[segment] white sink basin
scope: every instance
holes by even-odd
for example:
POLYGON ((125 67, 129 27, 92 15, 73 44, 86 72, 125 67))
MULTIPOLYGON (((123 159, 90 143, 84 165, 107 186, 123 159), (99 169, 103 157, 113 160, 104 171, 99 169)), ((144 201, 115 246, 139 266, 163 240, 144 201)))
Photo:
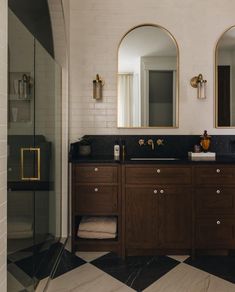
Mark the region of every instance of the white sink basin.
POLYGON ((154 157, 152 158, 132 158, 129 160, 142 161, 168 161, 179 160, 179 158, 171 158, 165 157, 167 158, 162 157, 164 158, 158 158, 154 157))

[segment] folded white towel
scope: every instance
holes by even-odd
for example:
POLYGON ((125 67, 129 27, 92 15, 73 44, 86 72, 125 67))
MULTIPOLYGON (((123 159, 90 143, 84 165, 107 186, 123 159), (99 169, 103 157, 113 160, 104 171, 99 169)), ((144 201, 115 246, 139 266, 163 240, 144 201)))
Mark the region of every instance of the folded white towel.
POLYGON ((19 239, 32 238, 33 236, 33 230, 30 230, 26 231, 22 231, 16 232, 18 231, 12 232, 7 232, 7 238, 10 239, 19 239))
POLYGON ((117 230, 117 218, 115 217, 105 217, 99 216, 101 217, 88 216, 84 216, 81 221, 79 225, 79 231, 91 231, 98 232, 111 233, 116 234, 117 230))
POLYGON ((100 232, 84 231, 78 230, 77 236, 81 238, 88 239, 112 239, 116 237, 116 234, 114 233, 100 232))
POLYGON ((7 226, 8 233, 23 232, 25 232, 32 231, 33 227, 33 225, 32 218, 30 217, 24 216, 26 217, 22 216, 10 217, 9 215, 7 226))

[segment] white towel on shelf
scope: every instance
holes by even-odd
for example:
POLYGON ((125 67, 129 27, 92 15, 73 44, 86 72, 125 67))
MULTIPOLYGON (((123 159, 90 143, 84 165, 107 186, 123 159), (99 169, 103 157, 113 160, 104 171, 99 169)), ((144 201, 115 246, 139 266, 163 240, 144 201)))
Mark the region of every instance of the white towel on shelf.
POLYGON ((116 234, 117 230, 117 218, 115 217, 105 217, 101 216, 97 217, 93 216, 83 216, 79 225, 79 231, 99 232, 103 233, 107 233, 116 234))
POLYGON ((84 231, 78 230, 77 236, 81 238, 88 239, 112 239, 116 237, 116 234, 114 233, 100 232, 88 231, 84 231))
POLYGON ((33 225, 32 218, 29 216, 17 216, 13 217, 9 216, 7 226, 8 233, 7 231, 7 237, 10 239, 16 239, 31 238, 33 235, 33 225))

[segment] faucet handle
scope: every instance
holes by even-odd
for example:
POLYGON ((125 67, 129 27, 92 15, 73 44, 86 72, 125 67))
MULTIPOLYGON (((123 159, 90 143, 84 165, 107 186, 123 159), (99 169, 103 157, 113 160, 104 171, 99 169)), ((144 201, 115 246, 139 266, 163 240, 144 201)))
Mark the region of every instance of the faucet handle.
POLYGON ((145 143, 144 139, 139 139, 138 143, 139 143, 140 146, 144 145, 145 143))
POLYGON ((156 143, 159 147, 160 146, 162 145, 163 147, 164 143, 164 139, 157 139, 156 143))

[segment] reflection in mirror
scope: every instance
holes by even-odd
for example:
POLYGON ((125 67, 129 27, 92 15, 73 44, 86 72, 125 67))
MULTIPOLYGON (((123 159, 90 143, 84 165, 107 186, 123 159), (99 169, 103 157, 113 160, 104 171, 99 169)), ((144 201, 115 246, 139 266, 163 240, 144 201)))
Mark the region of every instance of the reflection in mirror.
POLYGON ((178 48, 174 39, 167 30, 159 26, 147 25, 143 25, 133 29, 125 35, 120 44, 118 54, 118 127, 178 127, 178 48))
POLYGON ((217 44, 216 51, 216 78, 215 82, 216 90, 216 127, 235 127, 235 27, 232 27, 225 32, 220 38, 217 44))

